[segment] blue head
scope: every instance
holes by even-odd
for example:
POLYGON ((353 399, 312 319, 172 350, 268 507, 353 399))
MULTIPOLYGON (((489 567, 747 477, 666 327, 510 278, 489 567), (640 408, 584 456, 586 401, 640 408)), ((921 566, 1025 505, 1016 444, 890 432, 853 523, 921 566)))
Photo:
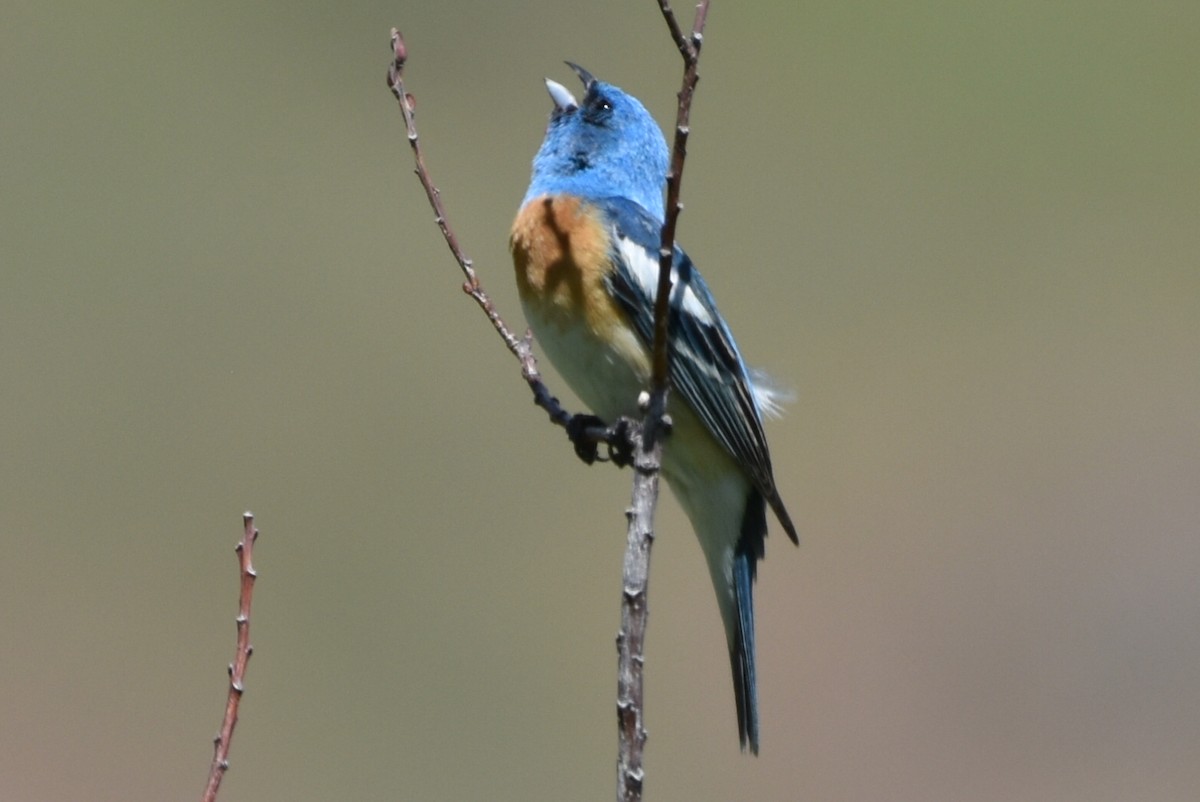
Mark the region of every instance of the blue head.
POLYGON ((562 85, 547 79, 547 88, 555 105, 543 142, 533 161, 532 181, 523 203, 544 194, 571 194, 593 198, 620 196, 633 200, 659 220, 663 217, 663 194, 669 158, 668 148, 658 125, 638 100, 612 85, 597 80, 585 70, 567 62, 583 81, 585 93, 580 102, 562 85))

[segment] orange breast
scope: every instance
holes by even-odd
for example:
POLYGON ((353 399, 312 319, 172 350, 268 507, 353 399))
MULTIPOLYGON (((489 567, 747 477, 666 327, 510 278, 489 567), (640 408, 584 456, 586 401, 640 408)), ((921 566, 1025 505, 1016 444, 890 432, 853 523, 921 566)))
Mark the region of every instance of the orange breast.
POLYGON ((604 278, 609 268, 610 241, 608 233, 591 209, 576 198, 544 196, 528 202, 520 211, 513 225, 510 241, 519 292, 524 302, 548 323, 564 328, 582 323, 595 335, 603 336, 619 319, 620 314, 604 285, 604 278))

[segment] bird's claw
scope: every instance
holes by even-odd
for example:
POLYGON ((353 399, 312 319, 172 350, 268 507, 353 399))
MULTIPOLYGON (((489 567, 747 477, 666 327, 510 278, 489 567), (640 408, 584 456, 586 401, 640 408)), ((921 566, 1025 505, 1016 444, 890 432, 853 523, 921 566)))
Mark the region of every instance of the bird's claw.
POLYGON ((567 435, 574 447, 576 455, 587 465, 593 465, 599 458, 598 445, 602 438, 602 433, 607 431, 604 421, 595 415, 585 414, 573 414, 567 424, 566 429, 567 435))
POLYGON ((621 417, 610 427, 598 416, 587 414, 576 414, 571 417, 566 426, 567 434, 573 445, 576 454, 587 466, 599 462, 611 462, 618 467, 628 467, 633 464, 633 454, 634 446, 630 431, 631 420, 621 417), (598 448, 602 442, 606 447, 606 454, 602 457, 598 448))

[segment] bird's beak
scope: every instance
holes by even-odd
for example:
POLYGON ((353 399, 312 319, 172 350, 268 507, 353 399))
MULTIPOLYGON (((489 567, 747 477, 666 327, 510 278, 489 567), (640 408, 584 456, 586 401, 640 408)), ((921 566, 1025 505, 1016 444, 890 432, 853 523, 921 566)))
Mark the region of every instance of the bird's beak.
POLYGON ((566 64, 577 74, 584 86, 585 91, 589 91, 596 80, 590 72, 574 63, 567 61, 566 64))
POLYGON ((547 90, 553 101, 558 112, 569 112, 578 109, 578 103, 576 99, 568 89, 562 85, 548 78, 545 81, 547 90))

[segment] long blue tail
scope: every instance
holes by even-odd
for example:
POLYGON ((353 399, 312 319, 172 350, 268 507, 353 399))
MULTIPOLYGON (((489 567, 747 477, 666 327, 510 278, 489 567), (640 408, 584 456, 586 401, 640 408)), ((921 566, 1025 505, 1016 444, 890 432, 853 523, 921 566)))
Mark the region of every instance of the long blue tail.
POLYGON ((765 502, 759 491, 755 490, 749 494, 743 518, 741 536, 734 553, 733 576, 736 604, 736 630, 730 648, 730 657, 734 686, 741 746, 757 755, 759 751, 759 723, 757 705, 754 628, 753 593, 757 561, 764 556, 764 540, 766 532, 765 502))

